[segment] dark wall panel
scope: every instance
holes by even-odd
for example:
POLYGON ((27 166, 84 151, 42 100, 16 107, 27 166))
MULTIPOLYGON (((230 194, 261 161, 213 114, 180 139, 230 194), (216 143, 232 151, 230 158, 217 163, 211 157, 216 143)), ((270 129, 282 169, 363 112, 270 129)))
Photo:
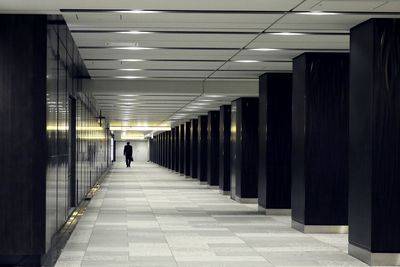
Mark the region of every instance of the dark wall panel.
POLYGON ((231 183, 230 185, 231 180, 230 173, 230 146, 231 124, 231 105, 224 105, 220 107, 220 118, 219 135, 220 139, 219 146, 219 189, 224 192, 230 191, 231 183))
POLYGON ((190 137, 190 143, 191 147, 190 152, 191 154, 190 159, 191 157, 190 171, 190 175, 193 179, 198 177, 198 119, 193 119, 191 120, 190 137))
POLYGON ((350 109, 350 165, 349 188, 349 243, 375 253, 400 253, 400 230, 399 226, 400 216, 400 171, 399 167, 400 155, 400 82, 399 74, 400 58, 400 19, 373 19, 351 29, 350 109))
POLYGON ((258 98, 240 98, 232 102, 231 116, 232 134, 236 136, 232 137, 231 146, 231 153, 233 156, 231 163, 231 196, 234 198, 257 198, 258 174, 258 98))
POLYGON ((198 136, 199 140, 198 155, 198 177, 201 182, 206 182, 207 180, 207 158, 208 152, 207 154, 208 140, 207 142, 208 134, 207 130, 208 124, 208 116, 204 115, 203 116, 199 116, 198 123, 198 136))
POLYGON ((349 58, 348 54, 330 53, 306 53, 294 59, 293 84, 293 106, 292 187, 292 219, 305 225, 347 225, 348 162, 348 86, 349 58))
POLYGON ((285 73, 267 73, 259 77, 259 167, 258 190, 258 202, 261 207, 268 209, 290 209, 291 205, 291 159, 292 125, 292 75, 285 73))
POLYGON ((213 186, 217 186, 219 182, 219 111, 209 111, 208 114, 207 138, 208 147, 207 148, 207 181, 209 185, 213 186))

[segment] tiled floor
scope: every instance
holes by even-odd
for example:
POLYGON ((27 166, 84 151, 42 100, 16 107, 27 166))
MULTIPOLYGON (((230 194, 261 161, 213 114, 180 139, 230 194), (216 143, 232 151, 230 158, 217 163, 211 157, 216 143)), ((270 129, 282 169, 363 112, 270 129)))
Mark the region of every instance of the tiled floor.
POLYGON ((347 254, 347 235, 305 235, 290 228, 290 216, 266 216, 258 214, 256 205, 240 204, 199 183, 151 163, 135 164, 130 170, 117 163, 89 205, 87 211, 79 222, 57 263, 57 267, 70 266, 137 266, 222 267, 233 266, 237 267, 284 266, 364 266, 364 264, 347 254))

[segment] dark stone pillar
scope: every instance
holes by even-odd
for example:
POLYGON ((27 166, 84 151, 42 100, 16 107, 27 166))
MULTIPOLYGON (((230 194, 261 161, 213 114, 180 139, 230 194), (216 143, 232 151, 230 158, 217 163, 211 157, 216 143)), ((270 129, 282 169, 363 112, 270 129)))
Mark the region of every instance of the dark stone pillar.
POLYGON ((190 137, 190 143, 191 147, 190 149, 191 157, 190 155, 191 160, 190 169, 190 176, 193 178, 197 178, 198 176, 198 126, 198 119, 193 119, 191 120, 190 137))
POLYGON ((185 173, 185 166, 184 162, 185 156, 185 124, 181 124, 180 127, 179 136, 180 134, 179 143, 179 172, 184 175, 185 173))
POLYGON ((208 114, 207 140, 208 145, 207 150, 207 181, 210 186, 218 186, 219 182, 219 111, 209 111, 208 114))
POLYGON ((232 115, 231 124, 231 193, 231 197, 239 202, 248 203, 257 203, 258 167, 258 98, 240 98, 232 102, 231 115, 232 115))
POLYGON ((184 136, 184 145, 185 149, 184 154, 185 152, 184 163, 184 172, 185 176, 190 176, 191 160, 191 154, 190 147, 191 149, 190 139, 191 123, 190 121, 185 123, 184 136))
POLYGON ((167 131, 166 134, 166 167, 169 169, 171 169, 171 131, 167 131))
POLYGON ((1 178, 0 197, 1 216, 0 229, 0 266, 41 266, 40 255, 46 253, 46 163, 48 159, 46 136, 46 56, 47 17, 40 15, 0 15, 0 120, 1 124, 0 135, 0 174, 1 178))
POLYGON ((221 193, 229 195, 231 186, 230 181, 231 177, 230 176, 230 146, 231 124, 231 105, 224 105, 220 107, 220 115, 219 136, 220 140, 219 141, 219 188, 221 193))
POLYGON ((170 168, 171 170, 175 170, 175 139, 176 138, 175 133, 175 128, 171 128, 171 141, 170 158, 170 168))
POLYGON ((198 178, 201 184, 206 184, 207 182, 207 150, 208 144, 207 139, 208 135, 207 131, 208 123, 208 116, 206 115, 202 115, 204 116, 199 116, 198 123, 198 136, 199 140, 198 153, 198 178))
POLYGON ((349 202, 349 253, 354 256, 372 265, 399 265, 400 239, 400 128, 400 19, 372 19, 351 29, 350 106, 350 151, 349 202))
POLYGON ((292 74, 282 73, 267 73, 259 77, 259 165, 258 188, 258 199, 259 209, 271 215, 290 215, 291 199, 291 159, 292 125, 292 74))
POLYGON ((349 55, 337 53, 306 53, 294 58, 293 69, 292 128, 293 132, 292 151, 292 227, 304 232, 347 232, 348 155, 349 91, 349 55))
POLYGON ((165 132, 164 132, 162 133, 161 134, 161 166, 165 167, 165 132))
POLYGON ((180 148, 179 144, 180 140, 180 131, 179 126, 175 126, 177 127, 174 127, 175 131, 175 140, 174 144, 175 148, 175 153, 174 157, 175 159, 174 170, 177 172, 179 172, 179 162, 180 148))

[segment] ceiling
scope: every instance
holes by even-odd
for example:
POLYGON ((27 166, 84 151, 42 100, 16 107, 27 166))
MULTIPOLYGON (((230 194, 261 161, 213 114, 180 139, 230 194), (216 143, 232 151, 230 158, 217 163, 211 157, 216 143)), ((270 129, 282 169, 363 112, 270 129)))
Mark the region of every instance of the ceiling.
POLYGON ((400 17, 400 1, 396 0, 212 0, 138 0, 110 1, 106 0, 86 1, 69 0, 57 1, 1 0, 0 11, 4 13, 32 13, 63 14, 91 76, 88 86, 95 97, 104 115, 110 119, 112 125, 173 125, 207 112, 242 96, 257 96, 258 76, 266 72, 291 72, 293 58, 307 51, 334 52, 349 52, 349 28, 373 17, 400 17))

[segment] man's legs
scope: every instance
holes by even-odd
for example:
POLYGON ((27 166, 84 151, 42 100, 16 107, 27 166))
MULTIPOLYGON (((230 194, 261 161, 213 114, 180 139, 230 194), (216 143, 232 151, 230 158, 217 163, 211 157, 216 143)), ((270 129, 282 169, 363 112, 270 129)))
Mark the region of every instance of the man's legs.
POLYGON ((126 157, 126 166, 129 167, 130 163, 130 158, 128 157, 126 157))

